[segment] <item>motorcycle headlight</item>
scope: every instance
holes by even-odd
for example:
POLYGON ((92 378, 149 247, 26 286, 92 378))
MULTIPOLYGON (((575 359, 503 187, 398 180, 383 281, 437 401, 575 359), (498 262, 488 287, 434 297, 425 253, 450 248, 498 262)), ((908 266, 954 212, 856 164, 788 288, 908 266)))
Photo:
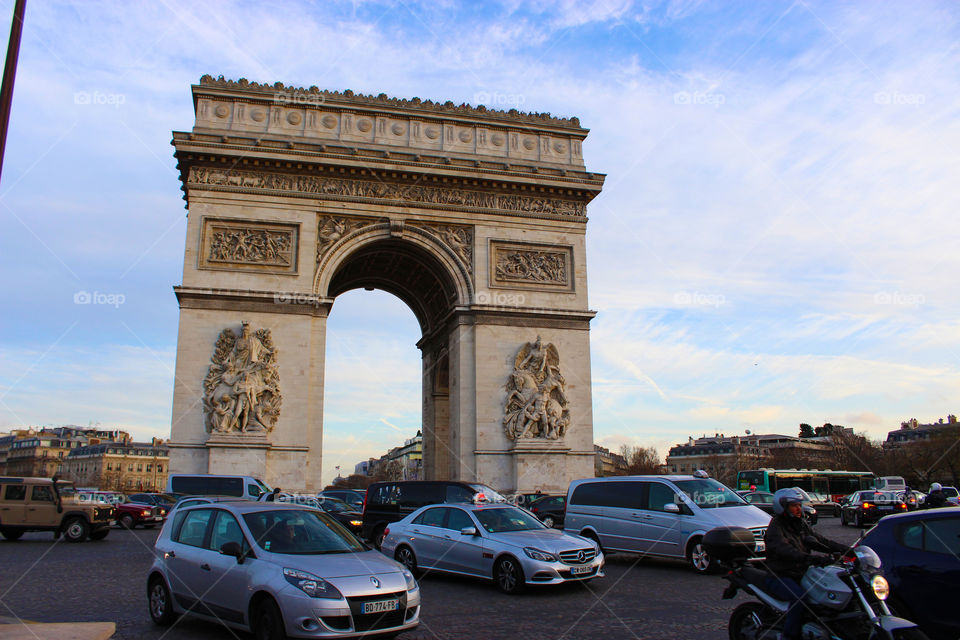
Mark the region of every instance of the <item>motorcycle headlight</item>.
POLYGON ((283 571, 284 576, 289 583, 298 588, 308 595, 316 598, 339 599, 343 598, 342 594, 332 585, 321 578, 310 573, 290 568, 284 568, 283 571))
POLYGON ((555 562, 557 559, 553 554, 533 548, 529 547, 524 548, 524 553, 532 559, 545 562, 555 562))
POLYGON ((406 590, 411 591, 417 589, 418 585, 414 577, 410 571, 406 569, 402 572, 406 582, 406 590))
POLYGON ((888 596, 890 591, 888 582, 884 576, 877 574, 872 577, 871 582, 871 587, 876 597, 881 600, 885 600, 888 596))

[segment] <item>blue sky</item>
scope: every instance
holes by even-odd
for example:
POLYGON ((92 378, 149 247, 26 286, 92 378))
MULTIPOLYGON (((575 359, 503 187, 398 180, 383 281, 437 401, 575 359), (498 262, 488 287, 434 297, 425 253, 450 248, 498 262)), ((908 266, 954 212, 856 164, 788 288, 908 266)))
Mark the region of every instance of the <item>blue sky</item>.
MULTIPOLYGON (((583 149, 588 168, 608 174, 605 190, 589 207, 588 252, 590 306, 599 312, 591 328, 595 439, 603 445, 650 444, 660 448, 706 432, 795 431, 799 422, 839 422, 879 437, 911 416, 926 422, 960 410, 960 255, 957 251, 960 159, 960 11, 954 3, 606 2, 287 2, 33 3, 28 7, 0 194, 0 297, 0 427, 93 422, 126 427, 139 437, 168 435, 178 311, 171 287, 181 281, 186 220, 170 144, 171 130, 189 130, 193 116, 189 86, 205 73, 307 86, 576 115, 592 131, 583 149), (76 305, 74 295, 96 292, 104 304, 76 305)), ((411 311, 388 294, 358 291, 338 298, 329 323, 324 468, 327 476, 412 435, 420 423, 418 330, 411 311)), ((13 2, 0 2, 6 34, 13 2)))

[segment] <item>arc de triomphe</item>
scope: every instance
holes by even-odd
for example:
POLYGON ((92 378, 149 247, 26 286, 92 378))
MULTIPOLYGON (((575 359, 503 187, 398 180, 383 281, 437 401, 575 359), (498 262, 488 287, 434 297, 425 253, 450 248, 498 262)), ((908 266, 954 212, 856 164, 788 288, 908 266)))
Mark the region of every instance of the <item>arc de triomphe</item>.
POLYGON ((171 436, 170 472, 255 474, 274 486, 309 491, 320 490, 326 321, 337 295, 356 288, 378 288, 396 295, 413 310, 422 330, 423 393, 423 463, 425 478, 477 480, 501 490, 563 491, 571 479, 594 475, 589 336, 585 242, 587 203, 600 192, 605 176, 585 171, 581 146, 588 132, 574 119, 409 100, 202 77, 192 88, 196 119, 192 131, 172 134, 189 215, 182 285, 175 287, 180 315, 171 436))

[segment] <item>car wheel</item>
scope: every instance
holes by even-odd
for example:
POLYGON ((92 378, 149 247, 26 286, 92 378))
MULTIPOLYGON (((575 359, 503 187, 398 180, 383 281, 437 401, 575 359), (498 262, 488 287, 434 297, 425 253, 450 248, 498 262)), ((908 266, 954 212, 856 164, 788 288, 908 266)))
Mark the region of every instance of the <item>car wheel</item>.
POLYGON ((395 553, 395 559, 406 567, 410 572, 416 576, 418 573, 417 563, 415 555, 412 549, 406 546, 400 546, 395 553))
POLYGON ((78 517, 68 519, 63 528, 63 532, 65 539, 69 542, 74 543, 81 542, 87 538, 89 534, 89 526, 86 521, 78 517))
POLYGON ((521 592, 524 586, 524 577, 522 569, 516 559, 508 556, 498 561, 494 568, 494 580, 497 587, 503 593, 512 595, 521 592))
POLYGON ((542 520, 543 524, 548 527, 550 528, 554 528, 555 524, 555 520, 552 516, 546 515, 542 520))
POLYGON ((0 533, 5 539, 10 540, 17 540, 23 535, 23 531, 7 528, 3 528, 5 529, 0 529, 0 533))
POLYGON ((840 513, 840 525, 843 526, 847 526, 846 517, 845 519, 844 514, 842 510, 840 513))
POLYGON ((863 528, 863 522, 862 515, 859 513, 856 514, 855 522, 855 526, 858 528, 863 528))
POLYGON ((109 529, 104 529, 91 533, 89 537, 92 540, 101 540, 107 537, 108 533, 109 533, 109 529))
POLYGON ((134 529, 136 525, 133 517, 129 514, 122 514, 118 519, 118 523, 121 528, 128 529, 134 529))
POLYGON ((273 599, 269 597, 264 597, 256 605, 252 623, 252 629, 254 636, 257 640, 283 640, 285 637, 285 631, 281 611, 273 599))
POLYGON ((158 576, 153 576, 148 583, 148 605, 151 618, 155 624, 162 626, 167 626, 171 624, 174 618, 171 599, 169 591, 163 579, 158 576))
POLYGON ((589 539, 596 543, 597 546, 601 553, 605 553, 601 544, 596 534, 590 531, 584 531, 586 532, 581 532, 580 536, 589 539))
POLYGON ((750 640, 756 638, 765 638, 769 636, 775 637, 776 633, 765 633, 771 626, 765 621, 766 613, 765 607, 757 602, 746 602, 735 608, 729 620, 728 631, 730 640, 750 640))
POLYGON ((376 549, 380 551, 385 536, 385 532, 386 528, 382 526, 376 529, 373 536, 373 543, 376 549))
POLYGON ((688 560, 696 572, 703 574, 710 573, 713 569, 715 564, 703 546, 701 538, 697 538, 692 543, 688 551, 688 560))

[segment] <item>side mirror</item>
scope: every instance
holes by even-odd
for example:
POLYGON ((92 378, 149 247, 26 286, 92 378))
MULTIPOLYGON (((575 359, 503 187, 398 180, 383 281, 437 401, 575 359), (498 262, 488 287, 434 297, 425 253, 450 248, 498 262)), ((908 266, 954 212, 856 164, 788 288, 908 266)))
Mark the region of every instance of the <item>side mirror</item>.
POLYGON ((238 564, 242 564, 244 560, 244 555, 240 543, 234 541, 230 541, 222 544, 220 548, 220 553, 224 555, 232 556, 237 559, 238 564))
POLYGON ((477 536, 477 529, 474 527, 465 527, 460 530, 461 535, 470 536, 477 536))
POLYGON ((663 510, 668 513, 679 514, 681 510, 679 505, 671 502, 664 505, 663 510))

